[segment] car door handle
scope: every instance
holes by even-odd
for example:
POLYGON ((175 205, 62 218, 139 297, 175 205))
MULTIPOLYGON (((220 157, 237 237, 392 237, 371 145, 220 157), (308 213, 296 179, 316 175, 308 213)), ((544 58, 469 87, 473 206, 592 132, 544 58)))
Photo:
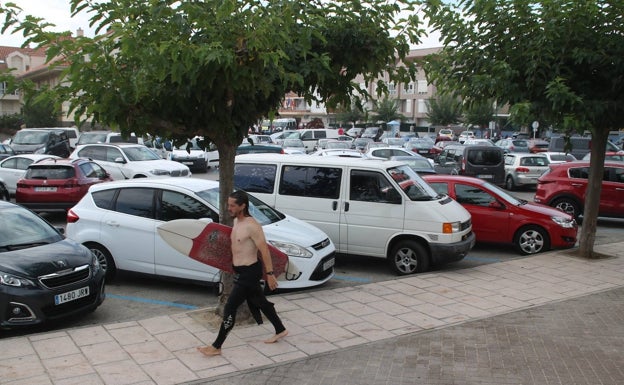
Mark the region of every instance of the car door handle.
POLYGON ((119 227, 119 223, 115 221, 105 221, 105 224, 112 227, 119 227))
POLYGON ((571 183, 571 186, 576 187, 582 187, 583 185, 584 184, 575 183, 571 183))
POLYGON ((349 211, 350 206, 349 202, 345 202, 345 212, 349 211))
POLYGON ((336 211, 338 206, 338 202, 337 201, 333 201, 332 204, 332 210, 335 211, 336 211))

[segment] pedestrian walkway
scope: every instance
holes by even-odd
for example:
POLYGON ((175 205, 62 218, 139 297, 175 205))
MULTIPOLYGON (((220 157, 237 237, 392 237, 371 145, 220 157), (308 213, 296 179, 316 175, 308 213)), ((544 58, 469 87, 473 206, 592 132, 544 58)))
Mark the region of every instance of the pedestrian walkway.
POLYGON ((624 242, 596 246, 596 251, 613 257, 597 260, 586 260, 572 256, 570 251, 552 252, 515 260, 467 269, 429 273, 347 288, 310 291, 271 297, 290 334, 276 344, 266 345, 261 340, 272 333, 270 325, 235 327, 223 348, 223 356, 207 358, 197 352, 195 347, 213 342, 216 331, 189 313, 12 338, 0 341, 0 383, 5 384, 266 384, 387 384, 420 383, 445 384, 483 383, 488 384, 609 384, 624 383, 624 345, 622 327, 611 332, 614 325, 622 325, 622 307, 619 295, 610 294, 624 287, 624 242), (562 330, 541 330, 539 326, 531 327, 536 311, 551 319, 565 316, 568 302, 579 309, 571 312, 579 320, 587 318, 587 324, 573 324, 572 317, 564 317, 562 330), (550 331, 558 333, 566 329, 570 335, 549 336, 568 343, 557 347, 556 354, 542 356, 550 331), (601 308, 613 312, 613 317, 584 314, 592 309, 591 298, 609 298, 601 308), (586 352, 586 361, 566 360, 570 355, 582 356, 586 352), (577 346, 574 335, 587 341, 588 346, 577 346), (496 337, 493 348, 487 342, 492 330, 496 337), (520 352, 525 361, 519 363, 514 352, 520 352), (513 363, 526 371, 509 370, 513 363), (589 331, 600 331, 598 338, 589 331))

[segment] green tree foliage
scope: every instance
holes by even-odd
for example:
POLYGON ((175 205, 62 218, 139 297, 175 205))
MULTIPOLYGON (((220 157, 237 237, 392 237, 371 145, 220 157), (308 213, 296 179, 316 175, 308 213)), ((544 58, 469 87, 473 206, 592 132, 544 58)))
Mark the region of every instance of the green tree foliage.
POLYGON ((337 121, 342 124, 343 127, 352 124, 354 125, 358 122, 364 119, 365 114, 364 113, 363 108, 360 103, 353 102, 346 108, 340 109, 336 116, 337 121))
MULTIPOLYGON (((366 94, 354 80, 357 74, 364 74, 366 86, 386 71, 394 83, 408 82, 414 77, 415 65, 394 67, 395 60, 403 60, 422 32, 411 1, 292 0, 274 1, 240 0, 112 0, 101 2, 86 0, 70 0, 72 14, 86 12, 99 35, 95 38, 81 37, 70 39, 65 35, 47 32, 45 20, 32 17, 19 18, 19 10, 7 3, 0 11, 5 17, 2 33, 8 30, 22 32, 30 43, 48 46, 48 60, 67 63, 66 81, 56 89, 78 118, 88 117, 125 132, 150 133, 167 137, 203 135, 216 145, 220 154, 220 179, 222 191, 232 191, 235 149, 254 123, 276 111, 286 91, 294 91, 309 101, 320 100, 331 106, 348 103, 353 93, 366 94)), ((226 213, 226 194, 222 194, 221 212, 226 213)), ((379 83, 379 93, 386 87, 379 83)))
POLYGON ((23 122, 26 127, 56 127, 60 125, 59 114, 54 93, 50 92, 50 90, 44 89, 39 91, 34 91, 28 92, 25 96, 22 111, 23 122))
POLYGON ((471 103, 465 104, 464 111, 465 109, 463 120, 465 124, 470 125, 474 125, 479 126, 482 130, 488 127, 490 121, 494 119, 493 114, 494 114, 493 101, 485 101, 478 101, 471 103))
POLYGON ((592 257, 607 138, 608 132, 621 127, 621 112, 624 108, 624 25, 622 21, 624 2, 599 0, 591 1, 548 0, 540 1, 512 0, 463 0, 450 3, 438 0, 429 0, 425 8, 432 27, 441 33, 444 47, 439 54, 428 58, 425 69, 430 81, 436 84, 439 90, 451 92, 460 97, 478 100, 497 100, 499 105, 525 103, 523 109, 535 114, 534 120, 546 120, 565 130, 591 130, 593 139, 589 186, 585 204, 583 225, 579 237, 581 256, 592 257))
POLYGON ((431 125, 444 125, 442 126, 457 124, 462 119, 462 106, 460 101, 454 96, 447 94, 438 94, 437 98, 426 100, 428 110, 427 117, 431 125))
POLYGON ((373 122, 382 122, 386 123, 395 120, 403 120, 406 118, 398 112, 399 105, 398 104, 398 100, 385 97, 376 101, 372 114, 372 118, 373 122))

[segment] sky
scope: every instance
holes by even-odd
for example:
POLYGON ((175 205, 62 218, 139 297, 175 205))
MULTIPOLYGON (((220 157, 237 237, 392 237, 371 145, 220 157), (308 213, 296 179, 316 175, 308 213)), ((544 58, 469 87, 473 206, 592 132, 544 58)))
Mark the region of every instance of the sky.
MULTIPOLYGON (((73 18, 71 17, 69 0, 0 0, 0 3, 4 4, 8 2, 14 3, 23 9, 23 14, 27 14, 43 18, 48 22, 55 24, 56 26, 53 30, 58 32, 65 31, 71 31, 74 36, 79 28, 83 29, 85 36, 94 37, 94 30, 89 27, 89 16, 86 12, 82 12, 73 18)), ((0 35, 0 46, 7 46, 20 47, 25 40, 21 34, 12 34, 7 33, 0 35)), ((435 35, 428 38, 423 39, 423 43, 416 48, 423 48, 436 47, 440 46, 438 35, 435 35)))

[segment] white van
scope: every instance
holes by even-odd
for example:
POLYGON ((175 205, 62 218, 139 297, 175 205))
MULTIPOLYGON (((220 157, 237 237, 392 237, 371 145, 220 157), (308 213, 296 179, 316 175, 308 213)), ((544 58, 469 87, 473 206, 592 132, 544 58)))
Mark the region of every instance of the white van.
POLYGON ((319 139, 338 139, 338 130, 336 129, 314 128, 316 129, 303 129, 290 131, 284 133, 283 139, 301 139, 305 145, 305 149, 306 153, 310 153, 314 151, 319 139))
POLYGON ((472 231, 471 216, 460 204, 445 195, 439 195, 408 166, 399 161, 368 160, 331 157, 311 157, 307 155, 292 155, 287 157, 271 154, 250 154, 236 156, 234 182, 237 187, 249 192, 266 203, 281 211, 314 225, 329 235, 339 253, 387 258, 394 271, 401 275, 427 271, 430 266, 461 260, 474 245, 475 236, 472 231))

